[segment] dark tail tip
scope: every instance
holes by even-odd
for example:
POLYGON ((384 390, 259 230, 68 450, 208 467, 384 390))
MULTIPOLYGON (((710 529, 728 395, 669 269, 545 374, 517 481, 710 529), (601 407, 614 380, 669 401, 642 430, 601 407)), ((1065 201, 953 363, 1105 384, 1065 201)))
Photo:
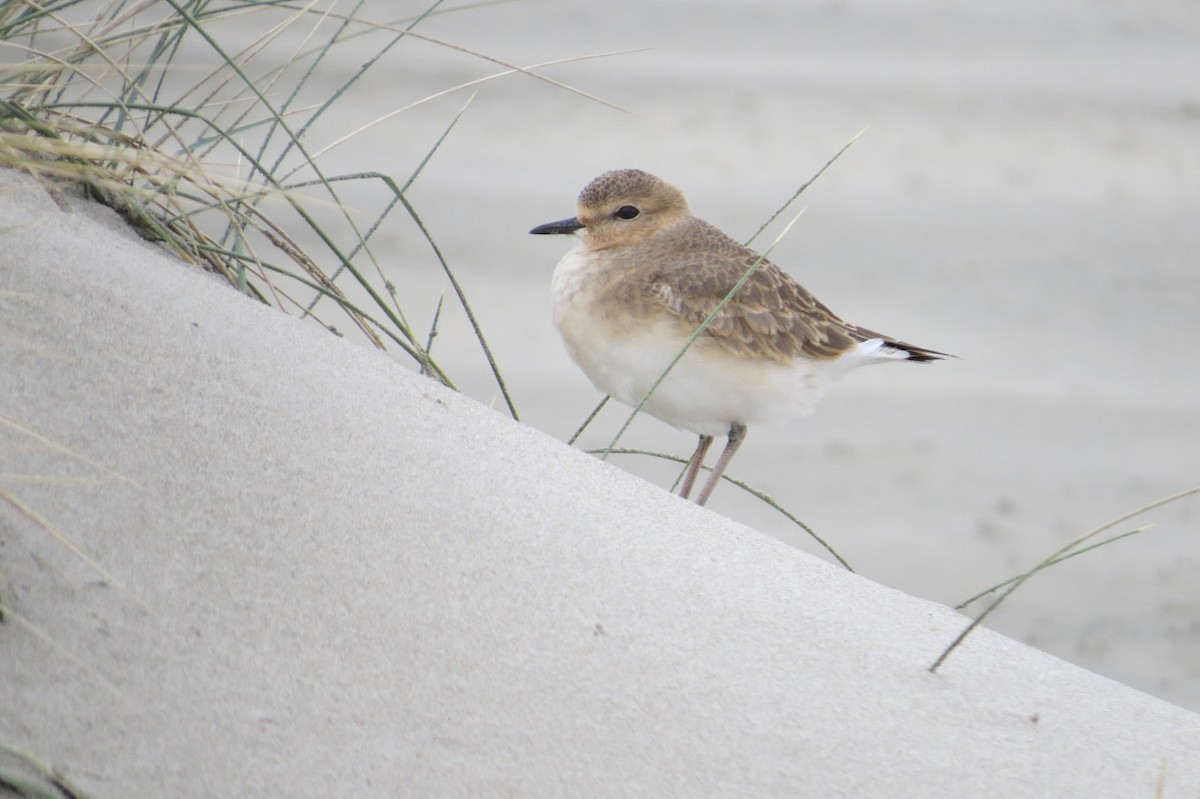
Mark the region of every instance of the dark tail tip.
POLYGON ((887 345, 907 353, 907 360, 913 361, 919 363, 926 363, 949 358, 957 358, 957 356, 897 341, 888 341, 887 345))

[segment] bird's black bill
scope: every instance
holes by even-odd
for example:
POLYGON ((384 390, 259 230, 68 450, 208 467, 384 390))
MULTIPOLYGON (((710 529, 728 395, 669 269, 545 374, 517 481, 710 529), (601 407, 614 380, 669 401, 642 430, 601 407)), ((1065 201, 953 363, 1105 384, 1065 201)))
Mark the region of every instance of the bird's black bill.
POLYGON ((582 228, 583 224, 576 218, 571 218, 540 225, 530 230, 530 233, 539 235, 550 234, 570 234, 582 228))

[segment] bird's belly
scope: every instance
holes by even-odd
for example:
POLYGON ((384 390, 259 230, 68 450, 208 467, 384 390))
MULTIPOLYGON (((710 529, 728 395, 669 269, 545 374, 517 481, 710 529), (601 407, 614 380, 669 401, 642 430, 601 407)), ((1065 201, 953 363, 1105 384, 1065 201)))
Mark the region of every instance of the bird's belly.
POLYGON ((802 358, 790 364, 739 358, 702 339, 685 353, 656 388, 655 384, 686 344, 687 335, 680 333, 669 320, 642 322, 599 319, 588 314, 568 314, 557 316, 558 326, 571 357, 598 389, 633 407, 649 395, 642 410, 671 425, 700 434, 723 435, 735 421, 747 424, 810 412, 823 393, 827 380, 817 364, 802 358))

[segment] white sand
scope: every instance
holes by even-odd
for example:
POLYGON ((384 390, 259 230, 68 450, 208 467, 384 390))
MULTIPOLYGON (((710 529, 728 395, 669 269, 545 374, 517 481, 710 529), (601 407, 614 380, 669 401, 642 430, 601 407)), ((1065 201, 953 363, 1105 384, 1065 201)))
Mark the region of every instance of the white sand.
MULTIPOLYGON (((153 610, 103 579, 7 502, 0 502, 0 597, 26 620, 0 626, 0 741, 48 758, 95 795, 330 795, 370 788, 395 794, 701 794, 929 795, 1156 796, 1199 794, 1197 717, 983 631, 934 678, 923 670, 965 621, 928 600, 948 605, 1026 568, 1081 532, 1143 503, 1200 483, 1200 376, 1186 350, 1200 336, 1198 10, 1194 0, 973 4, 952 0, 583 4, 528 0, 436 15, 420 30, 521 64, 636 46, 649 51, 546 70, 630 109, 626 115, 520 76, 487 84, 409 193, 472 298, 527 426, 515 426, 471 401, 503 407, 460 310, 448 302, 435 351, 470 399, 439 390, 400 364, 252 305, 210 278, 166 262, 94 208, 63 215, 39 189, 0 175, 0 413, 48 437, 40 442, 0 420, 0 486, 74 539, 153 610), (811 539, 760 503, 722 485, 705 514, 663 495, 675 470, 642 458, 598 462, 554 443, 573 432, 599 397, 568 361, 550 326, 546 283, 563 244, 526 235, 532 225, 569 215, 575 192, 602 169, 641 166, 682 186, 697 213, 743 239, 862 126, 867 134, 804 198, 809 210, 772 257, 849 320, 963 357, 931 368, 883 368, 850 376, 801 425, 754 428, 731 470, 812 523, 873 584, 832 569, 811 539)), ((1200 710, 1197 500, 1151 514, 1151 532, 1075 559, 1030 582, 989 622, 1011 637, 1193 711, 1200 710)), ((317 148, 385 112, 499 68, 413 40, 401 43, 307 138, 317 148)), ((464 92, 409 110, 321 157, 327 175, 381 169, 406 178, 466 98, 464 92)), ((411 225, 396 213, 372 242, 416 329, 426 326, 446 281, 411 225)), ((636 422, 623 444, 688 454, 693 438, 649 419, 636 422)), ((358 70, 373 39, 331 52, 314 88, 324 92, 358 70)), ((610 407, 581 443, 605 445, 625 416, 610 407)), ((379 196, 344 183, 346 201, 367 213, 379 196)), ((182 61, 211 65, 212 54, 193 42, 182 61)), ((391 1, 366 5, 377 19, 399 14, 391 1)), ((303 33, 297 25, 278 45, 289 54, 303 33)))
POLYGON ((963 616, 848 573, 705 510, 416 376, 388 358, 261 307, 138 240, 107 212, 79 202, 65 214, 30 180, 0 173, 0 375, 0 412, 43 437, 2 426, 5 487, 104 566, 128 591, 100 577, 28 518, 8 508, 0 517, 5 603, 21 618, 0 628, 0 741, 38 754, 91 796, 325 796, 363 793, 422 796, 790 795, 833 796, 1195 796, 1200 787, 1200 717, 986 630, 978 631, 935 677, 925 668, 965 623, 963 616))

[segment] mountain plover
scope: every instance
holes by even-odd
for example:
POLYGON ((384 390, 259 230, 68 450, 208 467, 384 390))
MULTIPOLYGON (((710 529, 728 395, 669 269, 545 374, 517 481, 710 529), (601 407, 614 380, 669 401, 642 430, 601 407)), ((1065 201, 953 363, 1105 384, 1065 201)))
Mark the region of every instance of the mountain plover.
POLYGON ((579 242, 556 266, 552 279, 553 318, 571 356, 596 388, 633 407, 645 400, 644 410, 665 423, 699 434, 699 442, 684 475, 680 495, 688 498, 713 437, 726 434, 728 443, 695 501, 704 505, 745 436, 748 425, 782 413, 810 413, 829 383, 858 366, 889 361, 929 362, 949 355, 896 340, 843 321, 777 266, 692 214, 681 190, 644 171, 627 169, 607 172, 587 185, 578 198, 576 217, 537 226, 532 234, 575 234, 579 242), (693 335, 749 270, 750 278, 718 312, 649 397, 645 397, 693 335))

